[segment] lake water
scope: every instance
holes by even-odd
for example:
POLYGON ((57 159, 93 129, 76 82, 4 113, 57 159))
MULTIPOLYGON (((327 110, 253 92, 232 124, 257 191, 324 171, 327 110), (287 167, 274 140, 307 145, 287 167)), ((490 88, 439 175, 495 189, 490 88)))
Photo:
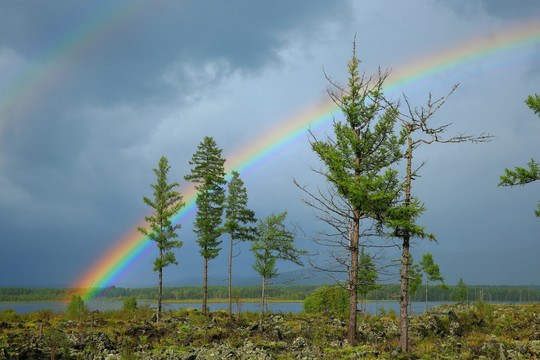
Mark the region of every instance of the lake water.
MULTIPOLYGON (((54 312, 65 312, 67 302, 16 302, 8 303, 0 303, 0 310, 11 309, 20 314, 44 310, 51 310, 54 312)), ((302 302, 271 302, 266 304, 268 310, 277 313, 298 313, 302 312, 302 302)), ((370 302, 364 305, 367 313, 372 314, 379 314, 382 307, 387 312, 392 308, 396 314, 399 314, 399 302, 370 302)), ((102 311, 120 309, 123 307, 123 301, 90 301, 86 303, 90 310, 98 310, 102 311)), ((192 308, 201 309, 201 303, 163 303, 163 310, 177 310, 183 308, 192 308)), ((260 312, 260 303, 241 303, 241 312, 249 311, 256 312, 260 312)), ((425 302, 413 302, 411 315, 417 315, 424 312, 425 306, 425 302)), ((228 303, 215 303, 209 302, 208 307, 210 311, 221 310, 221 309, 228 310, 228 303)), ((429 302, 429 308, 446 303, 438 302, 429 302)), ((153 307, 157 307, 157 303, 151 302, 148 304, 153 307)), ((237 310, 233 303, 233 312, 237 310)), ((137 302, 141 305, 145 302, 137 302)), ((359 304, 359 310, 362 305, 359 304)))

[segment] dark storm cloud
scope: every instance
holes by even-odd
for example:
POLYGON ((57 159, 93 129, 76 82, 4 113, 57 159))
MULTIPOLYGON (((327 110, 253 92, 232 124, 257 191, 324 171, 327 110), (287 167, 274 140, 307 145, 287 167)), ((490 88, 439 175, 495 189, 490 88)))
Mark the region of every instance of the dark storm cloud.
MULTIPOLYGON (((229 65, 231 71, 255 71, 262 66, 277 61, 277 52, 286 45, 291 32, 298 32, 308 38, 320 24, 334 19, 337 14, 347 14, 345 2, 329 5, 323 1, 298 2, 280 1, 267 2, 237 1, 231 2, 216 1, 162 1, 137 7, 134 15, 124 18, 120 14, 118 23, 112 22, 108 31, 80 57, 70 70, 69 92, 107 102, 126 101, 135 98, 148 100, 166 96, 168 89, 158 79, 168 67, 177 62, 199 64, 219 59, 229 65)), ((55 6, 53 2, 34 1, 21 4, 12 1, 0 14, 0 45, 13 49, 31 61, 36 62, 60 41, 65 41, 67 35, 85 25, 91 19, 100 19, 101 14, 113 6, 108 1, 92 2, 71 2, 66 6, 55 6)), ((194 85, 184 78, 184 91, 189 92, 194 85)))
MULTIPOLYGON (((186 1, 66 2, 62 1, 6 1, 0 9, 0 101, 8 82, 23 69, 32 69, 50 55, 54 74, 35 90, 35 97, 19 96, 22 112, 0 133, 0 244, 0 285, 65 285, 83 273, 120 238, 149 212, 141 197, 152 195, 153 171, 161 154, 170 158, 172 179, 180 182, 189 170, 188 162, 203 136, 214 136, 227 158, 255 139, 262 139, 283 122, 321 98, 327 85, 321 66, 340 83, 345 79, 352 38, 358 33, 358 52, 369 75, 372 62, 396 68, 407 62, 519 23, 492 4, 476 1, 466 17, 435 0, 407 3, 395 0, 377 2, 275 1, 186 1), (84 44, 66 58, 51 50, 96 19, 120 3, 132 9, 110 22, 98 23, 106 31, 84 44)), ((538 75, 530 71, 539 63, 531 48, 523 64, 468 75, 458 71, 460 86, 436 119, 436 124, 454 122, 451 132, 490 132, 498 136, 491 144, 429 147, 415 159, 428 161, 414 190, 428 208, 420 223, 437 236, 446 278, 473 281, 446 255, 458 250, 469 253, 508 242, 510 230, 517 245, 536 249, 538 223, 532 212, 539 197, 536 184, 517 189, 499 189, 496 184, 505 167, 524 164, 537 150, 538 119, 522 103, 527 94, 537 91, 538 75)), ((290 221, 313 231, 321 228, 301 201, 291 178, 315 187, 322 181, 309 170, 321 167, 306 141, 263 164, 245 179, 252 207, 260 217, 288 209, 290 221)), ((186 219, 179 234, 185 245, 177 255, 181 266, 170 270, 181 277, 202 267, 190 221, 186 219)), ((155 283, 151 255, 126 281, 135 285, 155 283)), ((421 92, 438 91, 453 85, 442 71, 419 86, 421 92)), ((210 270, 221 274, 227 260, 222 255, 210 270)), ((245 248, 242 272, 250 273, 251 257, 245 248)), ((414 255, 436 251, 421 242, 414 255)), ((478 256, 479 266, 487 268, 499 265, 478 256)), ((501 283, 486 273, 473 280, 501 283)), ((482 58, 472 65, 480 70, 485 64, 482 58)), ((529 6, 529 12, 518 19, 528 21, 533 12, 529 6)), ((506 278, 519 279, 519 271, 506 278)), ((305 241, 300 248, 311 249, 305 241)))
MULTIPOLYGON (((227 64, 224 68, 218 68, 214 77, 220 77, 219 72, 244 71, 253 72, 267 64, 277 61, 276 52, 287 43, 287 33, 300 32, 307 36, 320 24, 343 10, 346 4, 329 6, 324 1, 255 3, 250 1, 238 1, 231 4, 220 1, 163 1, 141 8, 145 11, 129 17, 116 27, 111 25, 111 35, 99 37, 99 42, 66 70, 68 76, 57 80, 63 84, 54 84, 47 91, 46 103, 39 100, 26 105, 32 108, 24 114, 25 118, 15 125, 16 130, 1 146, 8 149, 13 160, 14 181, 25 185, 47 177, 23 175, 25 170, 14 164, 24 164, 25 169, 40 174, 53 168, 64 168, 68 171, 78 165, 78 154, 90 143, 104 137, 110 139, 105 146, 115 151, 120 137, 132 128, 141 126, 137 119, 111 120, 108 125, 94 124, 95 120, 77 113, 86 106, 106 106, 110 104, 133 102, 141 103, 160 102, 194 92, 201 84, 195 83, 201 78, 189 76, 182 67, 173 76, 180 85, 173 88, 160 78, 177 63, 198 65, 218 60, 227 64)), ((100 12, 110 7, 109 2, 69 2, 66 7, 54 2, 31 1, 27 2, 9 2, 0 13, 0 47, 8 48, 27 58, 30 63, 37 63, 69 33, 76 30, 91 18, 99 18, 100 12)), ((159 119, 147 119, 149 126, 155 126, 159 119)))
MULTIPOLYGON (((85 45, 85 37, 75 35, 100 24, 102 14, 114 9, 118 3, 106 1, 80 2, 7 2, 0 11, 0 49, 20 62, 21 76, 48 61, 61 61, 60 75, 47 81, 42 93, 26 102, 24 108, 2 134, 0 182, 4 190, 0 197, 0 226, 5 229, 3 237, 11 241, 2 250, 2 272, 18 263, 4 258, 8 254, 20 254, 37 242, 35 253, 30 254, 37 268, 39 260, 51 267, 46 258, 38 260, 41 253, 51 255, 46 249, 53 249, 73 255, 69 268, 78 261, 91 263, 116 238, 134 226, 133 221, 146 211, 139 198, 148 191, 152 175, 146 162, 130 157, 130 150, 149 137, 159 125, 169 102, 191 96, 201 87, 219 83, 224 77, 236 72, 255 74, 268 65, 279 65, 278 53, 294 36, 316 41, 311 35, 323 22, 334 21, 337 14, 346 13, 347 3, 329 5, 323 1, 297 2, 279 1, 275 2, 169 1, 137 3, 129 15, 119 14, 118 20, 104 25, 108 29, 85 45), (143 179, 138 173, 140 165, 146 170, 143 179), (80 47, 71 54, 70 46, 80 47), (200 73, 210 67, 209 74, 200 73)), ((30 275, 32 284, 43 281, 51 275, 40 272, 30 275)), ((63 273, 58 281, 64 282, 74 274, 63 273)), ((23 283, 22 279, 12 278, 10 284, 23 283)), ((124 2, 128 11, 133 3, 124 2)), ((0 91, 10 85, 1 84, 0 91)))

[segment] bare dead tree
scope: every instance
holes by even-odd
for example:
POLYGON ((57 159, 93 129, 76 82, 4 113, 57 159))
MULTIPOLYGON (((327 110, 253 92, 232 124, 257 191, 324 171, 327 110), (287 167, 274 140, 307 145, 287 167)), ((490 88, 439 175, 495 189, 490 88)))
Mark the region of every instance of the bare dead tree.
MULTIPOLYGON (((403 98, 406 105, 406 112, 399 112, 398 118, 400 119, 407 140, 405 157, 407 162, 406 167, 404 207, 409 208, 415 200, 411 194, 412 182, 418 175, 418 171, 423 167, 424 161, 413 171, 412 164, 415 150, 422 144, 445 143, 461 143, 465 142, 480 143, 490 141, 493 136, 485 133, 478 135, 468 135, 462 133, 449 137, 444 136, 445 130, 453 124, 448 123, 435 127, 431 126, 431 121, 437 112, 454 92, 459 85, 455 85, 447 95, 436 99, 429 93, 426 105, 420 108, 412 106, 407 96, 403 94, 403 98)), ((409 266, 411 240, 414 236, 409 229, 402 229, 394 233, 402 239, 401 250, 402 248, 400 279, 400 315, 401 325, 400 346, 403 351, 408 351, 408 316, 407 312, 408 298, 409 266)), ((434 239, 434 235, 426 237, 434 239)), ((389 102, 388 106, 395 106, 389 102)), ((407 221, 414 221, 410 217, 407 221)))

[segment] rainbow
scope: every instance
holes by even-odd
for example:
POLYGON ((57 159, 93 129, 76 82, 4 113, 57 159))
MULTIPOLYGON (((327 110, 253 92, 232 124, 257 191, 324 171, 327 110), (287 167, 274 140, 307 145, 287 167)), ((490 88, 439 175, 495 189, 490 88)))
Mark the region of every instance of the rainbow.
MULTIPOLYGON (((479 37, 437 53, 417 59, 394 70, 387 80, 385 87, 386 92, 396 91, 452 69, 457 69, 465 65, 500 54, 511 55, 512 51, 524 46, 540 42, 540 21, 533 22, 510 29, 506 29, 486 37, 479 37)), ((330 100, 322 100, 314 105, 280 122, 270 134, 266 133, 243 147, 241 151, 227 156, 227 171, 236 170, 244 176, 256 170, 257 166, 265 160, 302 139, 306 140, 306 131, 329 123, 338 109, 330 100)), ((155 248, 154 244, 135 230, 133 225, 133 230, 120 239, 80 277, 74 283, 73 290, 87 300, 95 297, 105 288, 115 283, 131 270, 140 261, 151 253, 155 248)), ((195 212, 196 192, 192 186, 182 190, 186 205, 174 219, 175 223, 182 222, 195 212)))
POLYGON ((153 6, 152 2, 148 2, 140 0, 107 1, 106 5, 90 5, 95 7, 94 11, 90 10, 90 14, 78 27, 61 38, 35 61, 30 60, 24 72, 15 75, 0 92, 0 135, 4 132, 7 127, 33 108, 36 103, 61 82, 59 80, 68 75, 71 68, 82 58, 88 55, 101 40, 122 29, 123 25, 127 24, 129 20, 144 12, 147 7, 153 6))

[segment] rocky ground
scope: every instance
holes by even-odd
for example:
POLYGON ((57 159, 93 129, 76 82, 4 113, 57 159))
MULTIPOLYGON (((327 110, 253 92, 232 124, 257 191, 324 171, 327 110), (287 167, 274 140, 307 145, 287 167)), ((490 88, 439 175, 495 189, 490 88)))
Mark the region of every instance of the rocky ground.
POLYGON ((152 322, 150 309, 141 309, 136 312, 115 311, 82 315, 77 319, 68 319, 65 315, 46 312, 18 315, 8 310, 0 313, 0 359, 178 359, 185 360, 208 359, 536 359, 540 358, 540 304, 523 306, 479 304, 468 306, 447 306, 434 308, 427 314, 410 318, 411 350, 406 354, 399 351, 399 321, 394 314, 375 316, 360 316, 358 326, 359 344, 351 347, 346 341, 346 320, 327 314, 316 315, 296 314, 268 314, 262 328, 258 327, 257 314, 247 313, 231 320, 225 312, 216 312, 207 317, 196 310, 183 310, 165 313, 162 323, 152 322))

